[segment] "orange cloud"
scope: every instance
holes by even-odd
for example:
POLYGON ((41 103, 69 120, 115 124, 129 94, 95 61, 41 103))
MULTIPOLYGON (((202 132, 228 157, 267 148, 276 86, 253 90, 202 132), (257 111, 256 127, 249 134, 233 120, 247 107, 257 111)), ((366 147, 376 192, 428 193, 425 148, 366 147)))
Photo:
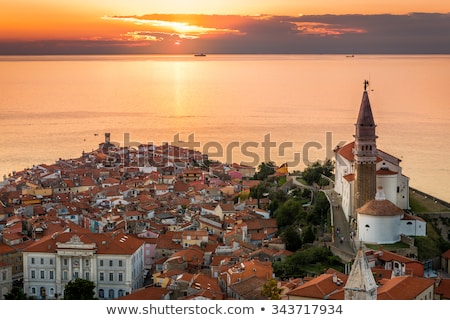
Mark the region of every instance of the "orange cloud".
POLYGON ((101 18, 105 20, 119 21, 135 25, 141 30, 126 32, 128 33, 123 34, 126 38, 135 40, 160 41, 164 40, 165 35, 171 36, 176 35, 181 39, 197 39, 203 35, 220 34, 240 34, 239 30, 235 29, 215 27, 209 27, 198 24, 188 22, 183 20, 189 17, 186 15, 179 15, 177 20, 173 19, 175 15, 165 15, 160 17, 144 16, 105 16, 101 18))
POLYGON ((324 36, 334 36, 346 34, 351 33, 365 33, 366 31, 362 29, 354 28, 346 28, 332 25, 332 24, 323 23, 315 22, 294 22, 298 31, 303 34, 317 35, 324 36))

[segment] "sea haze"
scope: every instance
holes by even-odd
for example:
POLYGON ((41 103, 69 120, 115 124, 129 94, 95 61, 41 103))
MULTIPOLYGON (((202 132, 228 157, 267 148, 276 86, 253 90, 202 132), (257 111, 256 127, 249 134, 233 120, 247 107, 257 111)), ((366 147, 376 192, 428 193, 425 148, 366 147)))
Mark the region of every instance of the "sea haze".
POLYGON ((0 56, 0 123, 3 140, 0 173, 4 174, 42 163, 52 163, 59 158, 71 158, 96 148, 106 132, 111 132, 111 140, 121 144, 156 143, 172 142, 177 134, 180 140, 198 142, 196 149, 223 161, 257 164, 268 161, 292 163, 291 170, 304 168, 308 161, 324 160, 337 144, 351 141, 363 91, 363 80, 369 80, 369 96, 377 127, 378 147, 402 160, 403 173, 411 178, 409 185, 450 202, 450 178, 448 138, 450 134, 450 111, 447 92, 450 81, 450 55, 251 55, 208 55, 204 57, 189 55, 121 55, 114 56, 0 56))

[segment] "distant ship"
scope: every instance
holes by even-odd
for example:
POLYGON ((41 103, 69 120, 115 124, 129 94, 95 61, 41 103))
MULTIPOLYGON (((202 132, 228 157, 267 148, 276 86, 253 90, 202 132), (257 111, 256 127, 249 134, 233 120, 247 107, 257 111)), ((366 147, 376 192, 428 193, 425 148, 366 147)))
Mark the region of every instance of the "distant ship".
POLYGON ((207 55, 204 53, 196 53, 198 54, 194 54, 194 56, 199 57, 203 57, 207 55))

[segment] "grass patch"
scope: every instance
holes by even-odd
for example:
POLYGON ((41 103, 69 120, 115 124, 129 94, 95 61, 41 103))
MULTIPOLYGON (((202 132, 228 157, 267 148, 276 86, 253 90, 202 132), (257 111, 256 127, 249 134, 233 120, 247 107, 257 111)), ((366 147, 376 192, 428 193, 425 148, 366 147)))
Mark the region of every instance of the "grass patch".
POLYGON ((308 183, 301 177, 296 177, 296 180, 302 184, 304 185, 308 185, 308 183))
MULTIPOLYGON (((388 244, 383 244, 382 246, 385 250, 394 252, 399 249, 409 248, 409 245, 405 243, 401 242, 396 242, 398 243, 388 244)), ((369 244, 365 243, 364 245, 369 248, 373 250, 378 250, 380 249, 380 245, 378 244, 369 244)))
POLYGON ((428 198, 427 198, 414 192, 410 192, 410 206, 412 211, 416 213, 437 212, 446 212, 450 211, 450 208, 447 207, 439 203, 433 201, 435 200, 428 198))
POLYGON ((423 237, 414 237, 414 243, 418 250, 418 259, 421 261, 438 257, 445 251, 450 247, 450 243, 441 237, 439 232, 429 219, 426 218, 426 214, 421 216, 427 221, 427 236, 423 237))

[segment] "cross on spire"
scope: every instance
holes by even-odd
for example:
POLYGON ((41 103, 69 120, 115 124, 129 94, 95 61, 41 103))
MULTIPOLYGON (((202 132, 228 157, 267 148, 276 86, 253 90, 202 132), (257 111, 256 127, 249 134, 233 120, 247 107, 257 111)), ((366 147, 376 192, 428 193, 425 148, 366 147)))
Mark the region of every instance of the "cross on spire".
POLYGON ((368 80, 364 80, 364 91, 368 90, 367 89, 368 84, 369 86, 369 81, 368 80))

